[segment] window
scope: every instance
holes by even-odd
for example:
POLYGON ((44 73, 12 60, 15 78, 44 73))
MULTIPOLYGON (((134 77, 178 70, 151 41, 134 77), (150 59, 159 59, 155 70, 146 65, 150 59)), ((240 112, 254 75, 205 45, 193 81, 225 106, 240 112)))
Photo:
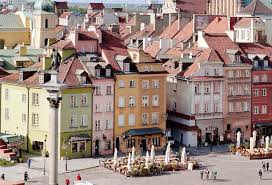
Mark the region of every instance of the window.
POLYGON ((39 94, 37 93, 32 93, 32 105, 34 106, 38 106, 39 104, 39 94))
POLYGON ((262 91, 262 96, 267 96, 266 88, 263 88, 262 91))
POLYGON ((248 85, 245 85, 244 88, 244 95, 249 95, 250 93, 248 85))
POLYGON ((47 38, 45 38, 44 43, 45 46, 48 46, 48 43, 49 39, 47 38))
POLYGON ((81 98, 81 106, 86 107, 88 104, 87 98, 88 100, 87 95, 82 95, 81 98))
POLYGON ((24 113, 22 113, 22 122, 25 123, 26 121, 26 114, 24 113))
POLYGON ((39 83, 42 84, 44 83, 44 74, 40 74, 39 77, 39 83))
POLYGON ((130 126, 135 125, 135 114, 129 114, 129 120, 128 121, 130 126))
POLYGON ((232 112, 234 112, 233 105, 233 103, 231 102, 229 102, 229 108, 228 106, 229 110, 230 114, 232 112))
POLYGON ((142 123, 143 125, 147 125, 148 123, 148 114, 146 113, 142 113, 142 123))
POLYGON ((214 112, 217 113, 219 112, 219 104, 220 103, 216 102, 215 101, 214 105, 213 109, 214 107, 214 112))
POLYGON ((73 142, 72 144, 71 151, 72 149, 72 153, 78 152, 78 143, 77 142, 73 142))
POLYGON ((135 106, 135 97, 134 96, 130 96, 129 99, 129 107, 131 107, 135 106))
POLYGON ((249 110, 249 103, 247 102, 243 102, 244 107, 243 105, 244 112, 248 112, 249 110))
POLYGON ((95 120, 95 130, 97 131, 101 130, 101 120, 95 120))
POLYGON ((111 140, 107 140, 106 142, 105 140, 105 149, 107 150, 111 150, 112 146, 111 148, 111 140))
POLYGON ((209 104, 207 103, 205 104, 204 105, 204 113, 208 113, 209 111, 209 104))
POLYGON ((207 69, 205 69, 205 75, 208 76, 209 76, 209 70, 207 69))
POLYGON ((176 102, 173 102, 172 106, 174 111, 176 111, 177 107, 177 106, 176 102))
POLYGON ((8 100, 9 94, 9 90, 7 89, 5 89, 5 100, 8 100))
POLYGON ((151 66, 144 66, 144 71, 146 72, 150 72, 151 70, 151 66))
POLYGON ((228 71, 228 76, 229 78, 233 78, 233 71, 228 71))
POLYGON ((111 69, 106 69, 106 77, 110 77, 111 75, 111 69))
POLYGON ((160 138, 159 137, 155 137, 153 138, 152 139, 152 144, 155 146, 160 146, 160 138))
POLYGON ((112 93, 112 87, 111 86, 107 86, 106 89, 106 93, 107 95, 111 95, 112 93))
POLYGON ((77 116, 76 115, 72 115, 70 119, 70 128, 74 128, 77 127, 77 122, 76 124, 77 120, 77 116))
POLYGON ((118 115, 118 125, 120 126, 124 126, 124 115, 118 115))
POLYGON ((250 77, 250 71, 249 70, 245 70, 245 77, 250 77))
POLYGON ((265 74, 261 76, 261 82, 267 82, 267 74, 266 76, 265 74))
POLYGON ((152 113, 152 124, 158 124, 159 120, 158 121, 159 117, 158 119, 158 113, 152 113))
POLYGON ((95 75, 96 77, 100 77, 100 69, 95 69, 95 75))
POLYGON ((106 102, 106 110, 107 112, 111 112, 113 109, 112 105, 109 101, 107 104, 106 102))
POLYGON ((5 108, 5 120, 9 120, 10 117, 9 112, 10 114, 9 108, 5 108))
POLYGON ((213 83, 214 87, 214 93, 219 93, 220 91, 220 83, 219 82, 215 82, 213 83))
POLYGON ((32 113, 32 125, 35 126, 39 126, 39 114, 37 113, 32 113))
POLYGON ((236 89, 237 91, 236 90, 236 95, 242 95, 242 89, 241 85, 237 85, 236 89))
POLYGON ((204 83, 204 93, 210 93, 210 83, 206 83, 208 82, 204 83))
POLYGON ((148 105, 148 96, 142 96, 142 105, 143 107, 147 107, 148 105))
POLYGON ((242 71, 238 70, 236 72, 236 77, 241 77, 241 72, 242 71))
POLYGON ((242 112, 242 106, 241 102, 236 102, 236 112, 242 112))
POLYGON ((143 80, 142 83, 142 88, 144 89, 148 89, 149 87, 149 81, 147 80, 143 80))
POLYGON ((258 75, 254 75, 253 78, 253 82, 258 83, 259 81, 259 76, 258 75))
POLYGON ((200 84, 195 84, 195 94, 199 94, 200 92, 200 84))
POLYGON ((231 129, 231 124, 227 124, 227 130, 230 131, 231 129))
POLYGON ((96 96, 101 95, 101 86, 95 86, 95 95, 98 95, 96 96))
POLYGON ((219 75, 219 70, 220 69, 216 68, 214 70, 214 75, 217 76, 219 75))
POLYGON ((159 88, 159 80, 152 80, 152 88, 156 89, 159 88))
POLYGON ((199 104, 195 104, 195 114, 198 114, 199 112, 199 104))
POLYGON ((45 28, 48 28, 48 19, 45 19, 45 28))
POLYGON ((112 124, 110 120, 105 120, 106 128, 107 129, 112 129, 112 124))
POLYGON ((267 105, 262 105, 262 114, 267 114, 267 105))
POLYGON ((77 105, 77 99, 75 95, 72 95, 70 98, 70 104, 72 107, 76 107, 77 105))
POLYGON ((136 83, 135 80, 130 80, 129 85, 130 88, 135 88, 136 87, 136 83))
POLYGON ((133 148, 131 147, 135 146, 135 139, 127 139, 127 148, 133 148))
POLYGON ((231 84, 229 87, 229 94, 231 97, 234 93, 233 94, 234 89, 233 91, 233 86, 231 84))
POLYGON ((27 100, 26 94, 22 94, 22 102, 25 103, 26 103, 26 98, 27 100))
POLYGON ((254 113, 255 114, 259 114, 259 107, 258 106, 254 106, 253 114, 254 113))
POLYGON ((97 113, 102 112, 102 106, 99 104, 95 104, 95 112, 97 113))
POLYGON ((153 95, 152 98, 152 106, 159 106, 159 96, 157 95, 153 95))
POLYGON ((123 80, 119 80, 119 88, 124 88, 125 86, 125 81, 123 80))
POLYGON ((258 97, 259 96, 258 89, 254 89, 253 91, 253 95, 254 97, 258 97))
POLYGON ((78 142, 79 144, 79 150, 78 148, 79 152, 84 152, 86 149, 86 142, 84 141, 78 142))
POLYGON ((88 125, 88 116, 86 115, 81 115, 81 125, 79 126, 83 127, 87 127, 88 125))
POLYGON ((129 72, 130 70, 130 63, 124 63, 124 70, 125 72, 129 72))
POLYGON ((82 84, 86 84, 87 82, 87 77, 85 76, 81 76, 81 82, 82 84))
POLYGON ((123 108, 121 107, 125 107, 125 98, 123 96, 119 96, 118 103, 118 107, 123 108))

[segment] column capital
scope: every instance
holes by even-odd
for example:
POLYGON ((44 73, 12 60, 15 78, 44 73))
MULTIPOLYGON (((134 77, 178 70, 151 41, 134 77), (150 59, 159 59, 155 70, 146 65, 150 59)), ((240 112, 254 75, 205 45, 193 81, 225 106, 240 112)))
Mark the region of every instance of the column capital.
POLYGON ((55 109, 59 108, 59 104, 62 99, 62 97, 53 98, 49 98, 48 96, 47 100, 48 100, 50 104, 50 108, 57 108, 55 109))

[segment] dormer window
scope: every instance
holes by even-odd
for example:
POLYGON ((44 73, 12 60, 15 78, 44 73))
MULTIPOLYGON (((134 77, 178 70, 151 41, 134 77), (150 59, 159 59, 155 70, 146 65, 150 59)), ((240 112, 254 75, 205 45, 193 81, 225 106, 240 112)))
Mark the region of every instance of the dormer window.
POLYGON ((144 66, 144 71, 146 72, 150 72, 151 70, 151 66, 144 66))
POLYGON ((130 70, 130 63, 124 63, 124 70, 125 72, 129 72, 130 70))
POLYGON ((111 75, 111 69, 106 69, 106 77, 110 77, 111 75))
POLYGON ((254 61, 254 67, 257 68, 258 66, 258 60, 254 60, 253 63, 254 61))
POLYGON ((264 60, 264 67, 268 67, 268 60, 264 60))
POLYGON ((241 63, 241 56, 237 54, 235 56, 235 63, 241 63))
POLYGON ((95 75, 96 77, 100 77, 100 69, 96 69, 95 71, 95 75))
POLYGON ((23 81, 24 80, 23 76, 23 72, 20 72, 19 75, 19 81, 23 81))
POLYGON ((40 74, 39 77, 39 83, 42 84, 44 83, 44 74, 40 74))
POLYGON ((81 81, 82 79, 82 84, 86 84, 87 83, 87 79, 86 76, 82 76, 81 81))

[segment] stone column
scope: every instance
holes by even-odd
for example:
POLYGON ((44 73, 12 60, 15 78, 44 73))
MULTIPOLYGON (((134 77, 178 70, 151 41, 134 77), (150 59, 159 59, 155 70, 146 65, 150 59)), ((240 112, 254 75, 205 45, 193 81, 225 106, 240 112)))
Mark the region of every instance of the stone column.
POLYGON ((222 0, 222 11, 223 15, 226 15, 226 0, 222 0))
POLYGON ((219 6, 219 0, 216 0, 215 9, 216 7, 215 12, 215 14, 218 15, 220 13, 218 12, 219 6))
POLYGON ((233 16, 236 16, 237 10, 237 5, 238 7, 237 3, 238 5, 237 0, 234 0, 234 5, 233 16))
POLYGON ((49 91, 50 97, 47 98, 50 104, 50 111, 49 115, 50 119, 49 128, 49 145, 50 149, 49 158, 49 185, 58 185, 58 136, 58 112, 59 104, 62 98, 60 97, 58 97, 58 91, 49 91))
POLYGON ((230 11, 229 15, 230 17, 233 16, 233 8, 234 10, 233 4, 233 0, 230 0, 230 8, 229 6, 230 11))

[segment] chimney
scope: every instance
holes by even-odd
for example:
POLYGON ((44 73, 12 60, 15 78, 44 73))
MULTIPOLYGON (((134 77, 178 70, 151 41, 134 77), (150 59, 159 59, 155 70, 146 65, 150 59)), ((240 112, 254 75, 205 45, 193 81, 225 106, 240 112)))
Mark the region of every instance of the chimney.
POLYGON ((191 51, 189 54, 189 58, 193 58, 193 55, 191 51))
POLYGON ((179 66, 179 72, 183 71, 183 65, 181 61, 180 60, 179 64, 178 68, 179 66))
POLYGON ((143 40, 143 49, 144 51, 150 42, 151 40, 151 38, 147 37, 149 38, 144 37, 143 40))

